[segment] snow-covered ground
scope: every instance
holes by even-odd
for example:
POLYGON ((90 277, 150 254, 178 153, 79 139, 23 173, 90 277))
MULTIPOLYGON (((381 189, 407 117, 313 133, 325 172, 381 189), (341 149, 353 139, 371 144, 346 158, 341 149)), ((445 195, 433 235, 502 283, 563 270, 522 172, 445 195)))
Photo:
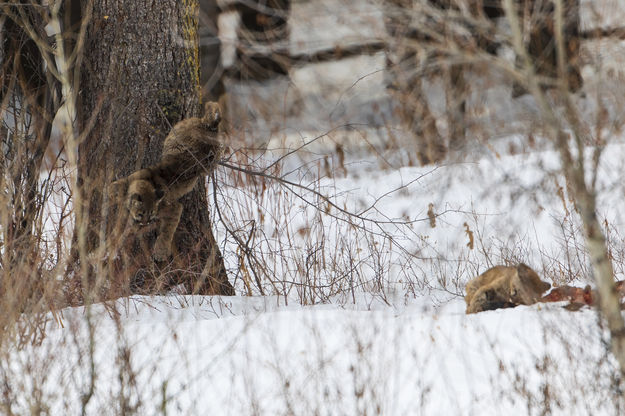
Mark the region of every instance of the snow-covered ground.
MULTIPOLYGON (((212 415, 352 415, 545 414, 549 411, 562 415, 619 414, 614 398, 615 365, 606 352, 596 314, 588 309, 573 314, 553 304, 465 315, 461 298, 434 309, 426 299, 413 299, 388 306, 380 304, 332 305, 306 307, 284 305, 278 298, 181 298, 134 298, 117 303, 122 314, 117 322, 100 306, 93 307, 95 391, 87 407, 87 414, 119 414, 122 397, 141 414, 212 415)), ((50 327, 44 345, 17 352, 8 367, 15 370, 15 384, 36 373, 37 388, 53 414, 77 414, 90 384, 89 338, 84 309, 63 310, 64 329, 50 327)), ((14 412, 22 415, 35 393, 18 394, 12 401, 14 412)))
MULTIPOLYGON (((490 152, 470 162, 431 167, 380 168, 379 160, 348 161, 345 174, 321 180, 320 188, 338 205, 361 213, 362 218, 387 220, 376 229, 388 233, 366 240, 347 223, 324 216, 325 233, 297 232, 321 214, 304 201, 315 197, 300 190, 305 199, 293 198, 278 219, 268 213, 280 213, 280 199, 265 190, 255 204, 267 214, 238 219, 243 229, 253 219, 270 241, 258 249, 276 248, 287 261, 273 266, 275 282, 283 282, 283 296, 191 297, 187 296, 135 297, 107 305, 62 310, 50 318, 42 344, 9 351, 0 364, 7 385, 1 388, 13 414, 31 414, 39 402, 50 415, 79 414, 85 402, 85 414, 276 415, 498 415, 507 414, 618 415, 625 406, 616 387, 617 367, 607 350, 606 338, 592 309, 570 312, 557 303, 464 315, 463 283, 488 265, 511 261, 526 261, 553 285, 572 278, 577 286, 589 282, 574 212, 558 175, 556 154, 548 152, 503 156, 490 152), (352 252, 357 285, 335 282, 336 290, 322 288, 334 275, 320 268, 317 297, 304 293, 308 273, 297 266, 297 251, 305 251, 322 240, 328 244, 314 252, 352 252), (437 218, 433 225, 426 214, 431 203, 437 218), (376 243, 381 246, 378 259, 371 254, 376 243), (399 225, 388 220, 420 220, 399 225), (354 239, 356 245, 347 247, 343 242, 354 239), (468 247, 470 230, 474 247, 468 247), (384 244, 391 234, 394 243, 384 244)), ((600 177, 600 211, 612 231, 621 229, 625 219, 618 206, 623 194, 620 173, 625 148, 617 144, 607 147, 600 177)), ((238 293, 246 292, 232 240, 223 241, 227 264, 238 293)), ((258 196, 242 186, 225 189, 222 199, 244 205, 258 196)), ((226 231, 219 227, 217 235, 223 240, 226 231)))

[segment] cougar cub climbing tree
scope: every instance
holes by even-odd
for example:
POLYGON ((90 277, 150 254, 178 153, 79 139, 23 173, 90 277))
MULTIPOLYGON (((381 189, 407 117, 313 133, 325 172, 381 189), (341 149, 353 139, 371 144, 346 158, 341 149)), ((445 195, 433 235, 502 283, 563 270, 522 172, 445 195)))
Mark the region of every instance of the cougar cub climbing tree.
POLYGON ((103 253, 104 241, 120 210, 108 201, 105 185, 136 170, 156 163, 160 159, 163 142, 172 126, 182 119, 200 115, 200 95, 197 25, 198 0, 162 0, 155 2, 140 0, 95 0, 85 36, 84 59, 80 81, 79 109, 80 131, 85 135, 79 146, 78 180, 81 204, 77 208, 77 223, 74 241, 75 253, 83 252, 90 255, 76 255, 80 266, 73 269, 84 293, 89 287, 98 286, 98 276, 105 275, 102 291, 138 291, 150 293, 169 285, 184 283, 188 291, 201 294, 233 294, 233 288, 228 282, 222 257, 211 230, 204 180, 199 182, 191 193, 182 198, 183 214, 174 238, 175 254, 173 261, 160 264, 152 259, 151 252, 156 236, 155 226, 138 228, 124 247, 119 248, 125 255, 115 259, 112 253, 103 253), (98 258, 104 259, 98 264, 92 264, 98 258))

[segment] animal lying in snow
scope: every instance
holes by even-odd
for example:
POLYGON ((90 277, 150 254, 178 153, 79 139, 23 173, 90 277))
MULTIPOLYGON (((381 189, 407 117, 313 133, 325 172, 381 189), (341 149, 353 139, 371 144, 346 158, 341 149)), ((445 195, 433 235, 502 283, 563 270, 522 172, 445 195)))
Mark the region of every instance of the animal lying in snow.
POLYGON ((551 287, 549 283, 542 281, 536 273, 525 264, 522 263, 515 267, 501 266, 493 267, 469 282, 466 286, 465 300, 467 305, 466 314, 490 310, 513 307, 520 305, 531 305, 541 300, 542 294, 551 287))

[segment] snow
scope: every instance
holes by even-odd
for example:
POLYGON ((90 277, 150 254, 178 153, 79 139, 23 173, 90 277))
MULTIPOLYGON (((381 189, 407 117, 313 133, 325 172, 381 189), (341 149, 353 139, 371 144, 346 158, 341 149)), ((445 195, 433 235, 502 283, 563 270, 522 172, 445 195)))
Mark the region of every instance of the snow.
MULTIPOLYGON (((607 334, 599 327, 597 313, 587 307, 576 313, 565 310, 562 303, 542 304, 466 315, 462 292, 464 283, 488 265, 514 259, 527 262, 547 280, 558 284, 558 271, 574 249, 579 263, 567 265, 579 277, 572 283, 582 285, 590 281, 580 247, 566 240, 565 229, 577 227, 567 198, 557 196, 558 164, 555 153, 547 151, 509 156, 486 153, 472 161, 433 167, 380 168, 372 158, 348 157, 346 176, 322 179, 321 186, 338 205, 359 211, 376 203, 362 215, 370 219, 422 219, 405 225, 387 224, 381 228, 397 238, 384 257, 385 272, 378 282, 370 258, 353 272, 362 283, 356 289, 324 294, 306 306, 300 291, 287 289, 288 295, 217 297, 184 296, 134 297, 84 308, 67 308, 49 316, 44 342, 11 350, 0 366, 11 386, 6 396, 15 414, 29 413, 37 399, 45 405, 49 414, 78 414, 86 396, 85 414, 110 415, 133 411, 137 414, 224 415, 365 415, 443 415, 560 414, 564 415, 619 414, 624 406, 614 382, 618 369, 606 347, 607 334), (431 202, 439 215, 432 229, 426 213, 431 202), (475 234, 475 248, 468 248, 465 222, 475 234), (88 396, 91 374, 95 374, 93 395, 88 396), (405 254, 418 252, 417 259, 405 254)), ((622 193, 617 167, 624 155, 624 145, 614 144, 606 150, 600 183, 602 215, 619 229, 625 220, 618 206, 622 193)), ((326 234, 319 237, 312 233, 306 239, 293 232, 289 244, 294 256, 321 237, 339 251, 362 251, 372 242, 360 240, 342 221, 327 222, 326 234), (355 247, 341 247, 341 236, 357 240, 355 247)), ((302 227, 318 213, 298 199, 289 206, 289 215, 258 222, 270 236, 272 227, 302 227)), ((292 264, 275 266, 276 280, 305 282, 305 276, 292 264)), ((225 188, 230 203, 244 201, 249 190, 239 187, 225 188)), ((236 269, 233 242, 226 238, 224 244, 228 269, 236 269)), ((276 199, 257 200, 258 205, 273 213, 276 199)), ((239 294, 245 291, 240 277, 233 280, 239 294)), ((287 157, 283 169, 302 163, 287 157)), ((285 233, 278 233, 273 242, 278 246, 285 233)), ((319 283, 333 276, 321 273, 319 283)))
POLYGON ((334 0, 319 0, 312 2, 294 2, 290 10, 289 23, 290 37, 289 35, 290 53, 311 53, 319 50, 345 47, 379 40, 385 34, 383 10, 383 6, 367 0, 353 0, 349 2, 338 2, 334 0))
MULTIPOLYGON (((88 406, 88 414, 118 414, 120 344, 130 347, 135 386, 127 391, 131 402, 140 403, 140 414, 159 414, 165 388, 167 414, 369 414, 400 415, 427 414, 541 414, 547 402, 554 414, 617 414, 610 392, 610 377, 616 368, 607 356, 593 310, 571 313, 554 304, 465 315, 462 300, 455 300, 440 308, 424 308, 419 300, 393 306, 345 309, 337 305, 306 307, 286 307, 274 298, 135 298, 117 302, 122 313, 118 327, 100 305, 92 308, 95 333, 96 392, 88 406)), ((64 310, 65 329, 50 329, 43 345, 18 352, 18 361, 45 366, 47 377, 41 389, 52 398, 57 395, 50 414, 78 414, 81 396, 88 386, 88 362, 77 362, 77 348, 88 349, 84 309, 64 310)), ((13 403, 16 408, 26 401, 28 395, 13 403)))
POLYGON ((582 30, 590 30, 598 28, 607 29, 617 28, 621 27, 623 20, 625 11, 621 0, 603 0, 599 1, 593 0, 580 0, 580 14, 582 30))

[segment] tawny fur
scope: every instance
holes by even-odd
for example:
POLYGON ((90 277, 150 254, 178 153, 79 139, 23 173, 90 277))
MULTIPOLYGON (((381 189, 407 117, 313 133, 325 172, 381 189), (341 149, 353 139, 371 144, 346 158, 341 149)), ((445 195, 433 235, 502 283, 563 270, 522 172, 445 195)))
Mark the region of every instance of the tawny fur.
POLYGON ((499 266, 493 267, 469 282, 466 286, 465 300, 467 305, 466 313, 474 313, 482 311, 533 304, 540 300, 543 293, 551 287, 549 283, 542 281, 538 275, 528 266, 522 263, 515 267, 499 266))
POLYGON ((155 260, 164 262, 171 254, 171 249, 174 233, 178 225, 182 211, 182 205, 178 200, 192 190, 200 177, 211 172, 222 151, 223 145, 218 139, 221 110, 217 102, 208 102, 205 106, 205 113, 203 117, 185 119, 175 125, 165 139, 161 159, 158 164, 135 172, 127 177, 112 183, 109 189, 113 199, 119 201, 123 198, 130 217, 135 224, 144 225, 156 219, 159 223, 159 230, 153 253, 155 260))

